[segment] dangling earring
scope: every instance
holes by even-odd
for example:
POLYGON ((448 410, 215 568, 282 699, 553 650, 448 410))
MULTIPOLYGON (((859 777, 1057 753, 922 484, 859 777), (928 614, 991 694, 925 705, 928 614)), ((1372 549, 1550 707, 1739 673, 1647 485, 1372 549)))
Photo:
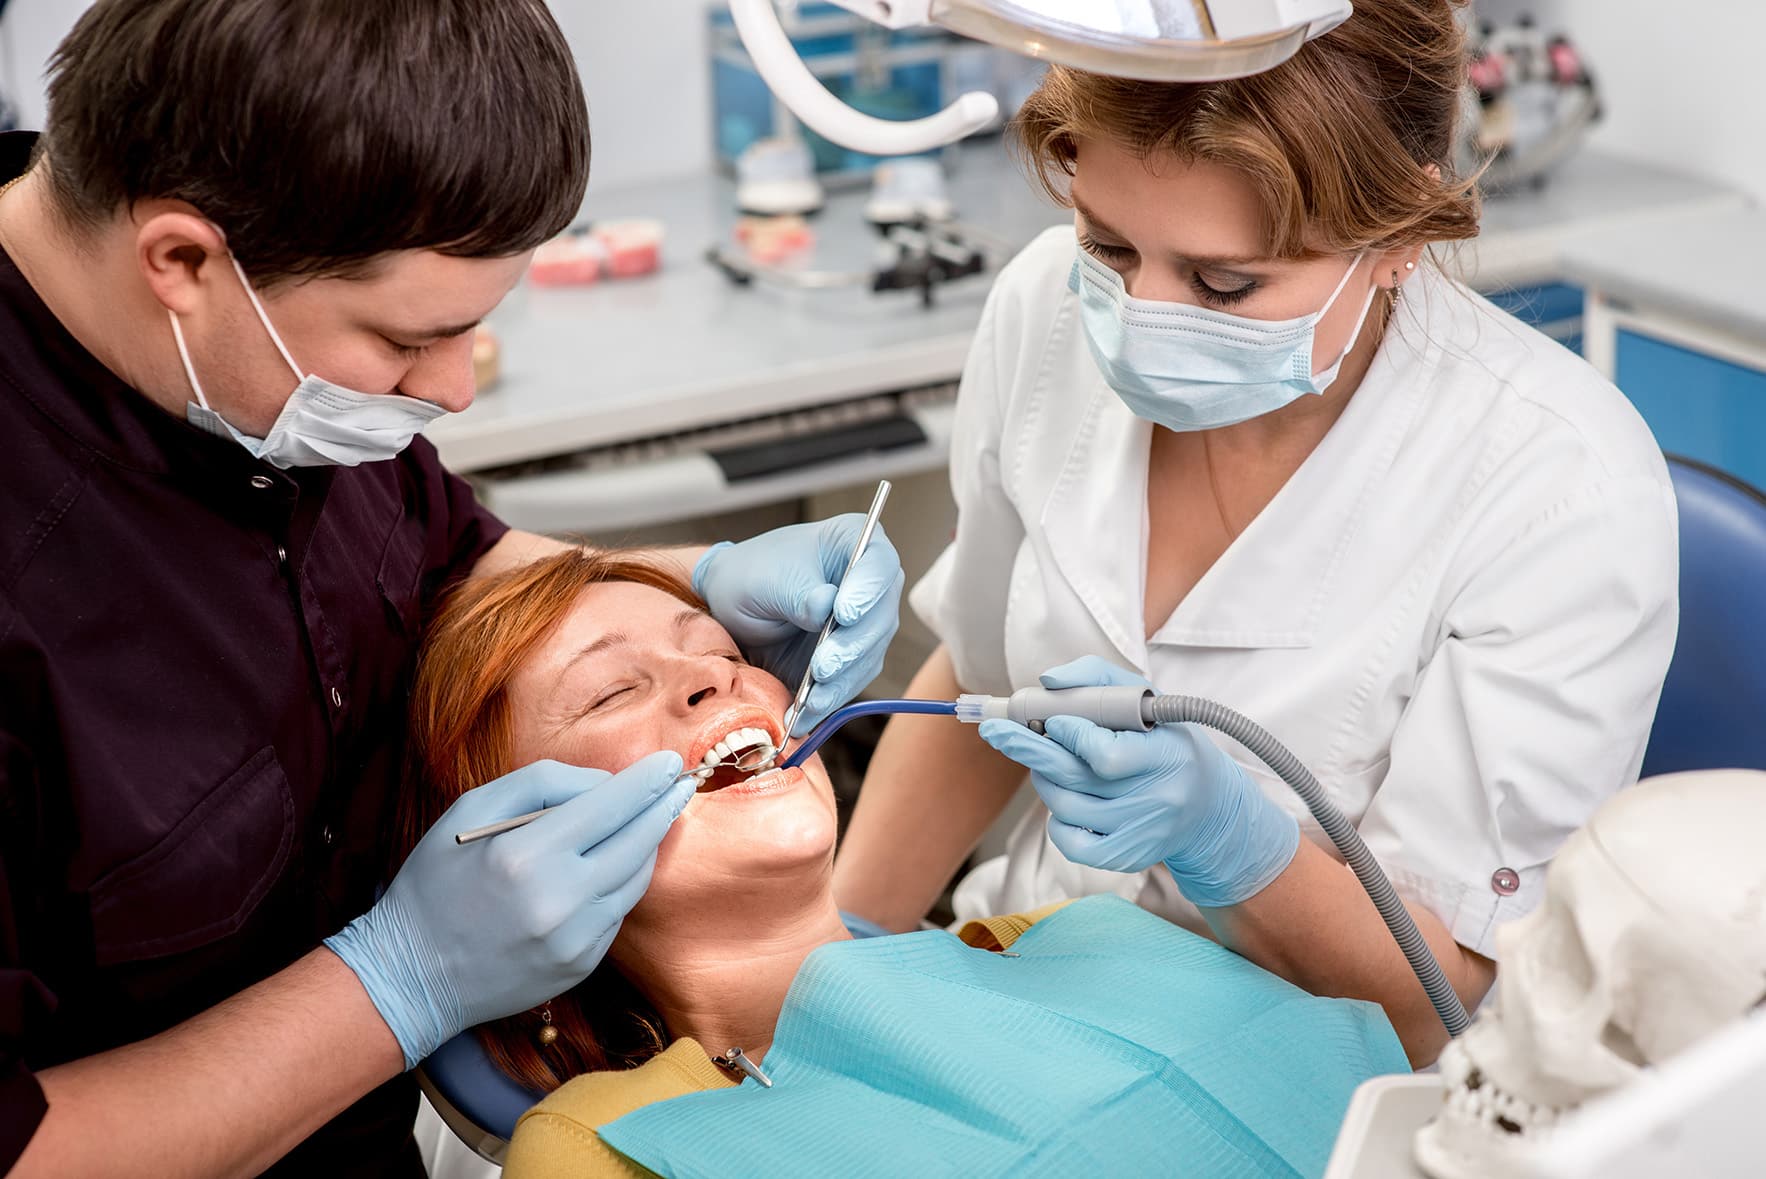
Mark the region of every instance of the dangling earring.
POLYGON ((553 1024, 549 1001, 541 1008, 540 1015, 543 1025, 537 1034, 537 1040, 541 1047, 549 1047, 558 1039, 559 1033, 557 1028, 553 1024))
MULTIPOLYGON (((1391 302, 1394 310, 1402 300, 1403 292, 1398 270, 1394 268, 1391 273, 1392 280, 1391 295, 1391 302)), ((1415 261, 1408 261, 1404 265, 1406 272, 1415 271, 1415 261)))

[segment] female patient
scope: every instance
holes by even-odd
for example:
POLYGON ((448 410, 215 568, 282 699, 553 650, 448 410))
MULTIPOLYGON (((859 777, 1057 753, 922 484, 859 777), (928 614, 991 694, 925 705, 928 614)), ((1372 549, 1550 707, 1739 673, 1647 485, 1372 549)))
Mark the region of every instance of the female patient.
MULTIPOLYGON (((1210 1150, 1209 1174, 1283 1175, 1320 1170, 1352 1087, 1373 1073, 1405 1068, 1404 1053, 1377 1007, 1309 997, 1220 948, 1114 899, 1083 900, 1064 910, 972 924, 958 940, 938 931, 851 942, 832 897, 835 800, 818 758, 801 768, 748 776, 725 769, 707 781, 660 847, 650 890, 627 918, 602 967, 578 988, 539 1009, 480 1029, 497 1064, 533 1090, 558 1090, 524 1118, 509 1152, 508 1174, 643 1174, 628 1155, 659 1169, 707 1140, 746 1159, 767 1173, 786 1173, 813 1152, 821 1166, 900 1173, 908 1138, 923 1143, 934 1126, 947 1131, 934 1157, 969 1171, 1008 1163, 1018 1173, 1091 1167, 1122 1174, 1168 1168, 1172 1150, 1210 1150), (772 1073, 773 1089, 745 1084, 727 1055, 734 1046, 772 1073), (665 1133, 644 1123, 667 1101, 665 1133), (1063 1042, 1058 1062, 1037 1044, 1063 1042)), ((749 664, 688 588, 660 570, 618 555, 572 552, 463 586, 446 602, 430 630, 413 691, 413 780, 399 826, 404 851, 470 786, 542 758, 616 770, 658 749, 676 749, 691 767, 740 729, 761 729, 778 744, 787 688, 749 664)))

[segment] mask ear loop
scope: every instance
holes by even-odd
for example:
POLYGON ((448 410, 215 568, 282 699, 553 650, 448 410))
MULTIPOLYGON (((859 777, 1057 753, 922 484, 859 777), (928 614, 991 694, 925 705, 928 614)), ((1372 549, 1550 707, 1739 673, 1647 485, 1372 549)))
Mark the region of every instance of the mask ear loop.
POLYGON ((1321 318, 1327 314, 1359 266, 1366 253, 1366 249, 1359 251, 1323 307, 1317 314, 1321 318))
POLYGON ((206 399, 204 392, 197 377, 188 351, 179 316, 168 307, 168 312, 177 349, 187 377, 199 405, 205 410, 213 411, 206 399))
MULTIPOLYGON (((1378 289, 1376 283, 1370 290, 1346 344, 1333 364, 1325 367, 1327 371, 1341 365, 1355 346, 1366 321, 1378 289)), ((1328 300, 1318 314, 1321 319, 1327 314, 1365 256, 1366 250, 1359 252, 1328 300)), ((1318 374, 1316 369, 1312 375, 1315 380, 1318 374)))
POLYGON ((267 314, 258 296, 247 277, 236 257, 229 252, 229 258, 260 321, 265 328, 279 352, 293 373, 298 384, 305 380, 305 375, 293 358, 267 314))

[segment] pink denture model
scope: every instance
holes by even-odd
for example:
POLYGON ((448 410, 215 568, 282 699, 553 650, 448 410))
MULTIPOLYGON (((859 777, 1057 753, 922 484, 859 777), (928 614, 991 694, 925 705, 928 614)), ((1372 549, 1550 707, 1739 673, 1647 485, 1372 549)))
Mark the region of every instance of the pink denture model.
POLYGON ((660 266, 663 226, 659 221, 634 219, 598 222, 586 232, 572 232, 554 239, 537 249, 529 274, 531 282, 544 286, 585 285, 603 278, 629 278, 653 272, 660 266))

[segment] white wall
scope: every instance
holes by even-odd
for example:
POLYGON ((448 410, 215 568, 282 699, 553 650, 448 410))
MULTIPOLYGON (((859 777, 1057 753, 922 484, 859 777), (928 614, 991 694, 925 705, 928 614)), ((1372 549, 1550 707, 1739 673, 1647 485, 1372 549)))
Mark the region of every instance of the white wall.
POLYGON ((1589 142, 1604 151, 1651 160, 1665 167, 1714 179, 1751 193, 1756 200, 1766 204, 1766 77, 1759 58, 1766 41, 1766 4, 1750 0, 1475 0, 1479 19, 1495 19, 1530 12, 1545 32, 1564 32, 1581 48, 1602 90, 1605 116, 1589 142))
POLYGON ((11 0, 0 20, 0 85, 20 108, 21 125, 26 128, 40 127, 44 112, 42 75, 48 56, 88 5, 86 0, 11 0))
POLYGON ((713 156, 705 22, 706 0, 549 0, 552 9, 575 50, 590 108, 593 138, 592 190, 709 169, 713 156))
MULTIPOLYGON (((591 111, 594 140, 592 184, 598 189, 708 169, 712 160, 709 73, 704 51, 705 0, 551 0, 551 8, 576 51, 591 111)), ((45 111, 41 75, 49 54, 89 4, 87 0, 12 0, 0 22, 0 85, 19 103, 25 128, 40 127, 45 111)))

